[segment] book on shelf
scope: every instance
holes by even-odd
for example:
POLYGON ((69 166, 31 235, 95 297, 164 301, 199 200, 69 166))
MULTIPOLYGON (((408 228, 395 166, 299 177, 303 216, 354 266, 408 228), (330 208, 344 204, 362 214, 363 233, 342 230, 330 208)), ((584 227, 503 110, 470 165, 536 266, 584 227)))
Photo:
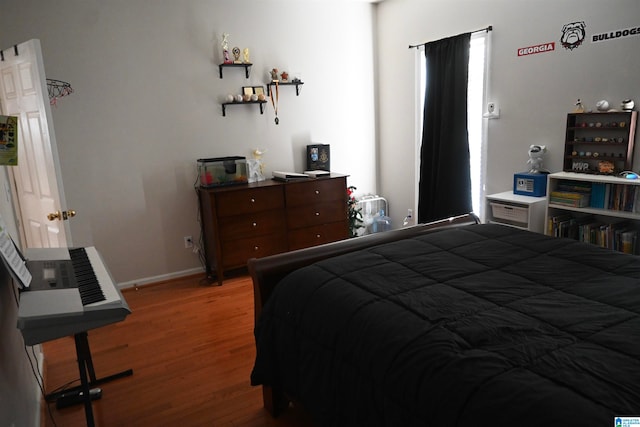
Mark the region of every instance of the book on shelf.
POLYGON ((573 192, 563 191, 552 191, 551 194, 552 196, 560 198, 573 199, 577 200, 580 199, 584 199, 589 198, 589 195, 584 193, 573 192))
POLYGON ((565 191, 552 191, 550 195, 549 201, 552 203, 559 204, 566 206, 577 207, 586 207, 590 206, 590 195, 586 193, 575 192, 565 191))
POLYGON ((559 179, 556 188, 557 191, 566 192, 591 193, 592 189, 592 183, 587 181, 560 180, 559 179))
POLYGON ((294 172, 278 171, 273 171, 272 174, 273 178, 277 180, 286 181, 298 180, 305 179, 309 179, 309 175, 294 172))
POLYGON ((605 184, 605 193, 603 197, 604 205, 605 209, 638 213, 640 210, 639 196, 640 191, 637 186, 620 184, 605 184))
POLYGON ((605 248, 613 250, 636 255, 640 253, 640 249, 638 246, 638 235, 639 229, 633 225, 633 223, 627 221, 609 222, 597 220, 592 216, 574 217, 570 214, 562 214, 549 217, 547 234, 557 237, 566 237, 592 244, 605 248))
POLYGON ((562 232, 566 230, 571 222, 574 218, 571 214, 563 214, 550 217, 548 221, 548 235, 559 237, 563 237, 562 232))
POLYGON ((590 207, 604 209, 605 205, 606 184, 602 183, 594 182, 592 185, 590 201, 590 207))
POLYGON ((640 188, 636 185, 598 182, 585 182, 561 180, 556 187, 549 195, 549 202, 555 204, 573 207, 589 207, 593 208, 636 213, 640 213, 640 188))
POLYGON ((595 221, 591 218, 587 220, 579 226, 578 235, 578 240, 584 242, 588 243, 597 244, 600 229, 603 223, 598 221, 595 221))
POLYGON ((620 233, 620 251, 625 253, 632 254, 638 254, 636 243, 637 245, 637 230, 628 230, 620 233))
POLYGON ((306 170, 308 171, 304 171, 304 174, 311 178, 315 178, 326 177, 330 176, 331 173, 329 171, 321 170, 306 170))
POLYGON ((305 171, 301 173, 282 171, 272 171, 273 178, 277 180, 288 181, 309 179, 327 177, 329 177, 331 173, 329 171, 321 170, 315 170, 311 171, 305 171))

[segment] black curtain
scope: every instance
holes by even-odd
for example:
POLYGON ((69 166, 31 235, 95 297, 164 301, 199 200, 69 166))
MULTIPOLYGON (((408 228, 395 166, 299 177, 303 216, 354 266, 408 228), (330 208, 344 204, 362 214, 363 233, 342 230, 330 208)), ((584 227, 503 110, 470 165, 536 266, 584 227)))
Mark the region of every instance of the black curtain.
POLYGON ((418 222, 423 223, 472 211, 470 172, 470 161, 467 126, 467 97, 470 32, 460 35, 425 44, 426 67, 427 73, 421 153, 418 207, 418 222))

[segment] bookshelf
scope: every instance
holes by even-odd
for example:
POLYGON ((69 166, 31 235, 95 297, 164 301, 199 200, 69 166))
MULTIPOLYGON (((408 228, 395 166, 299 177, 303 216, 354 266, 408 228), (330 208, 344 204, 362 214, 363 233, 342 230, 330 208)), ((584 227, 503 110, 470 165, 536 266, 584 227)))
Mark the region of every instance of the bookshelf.
POLYGON ((548 175, 547 192, 547 211, 545 221, 545 234, 553 236, 569 237, 619 251, 640 254, 640 244, 636 241, 640 233, 640 179, 629 179, 608 175, 597 175, 569 172, 559 172, 548 175))

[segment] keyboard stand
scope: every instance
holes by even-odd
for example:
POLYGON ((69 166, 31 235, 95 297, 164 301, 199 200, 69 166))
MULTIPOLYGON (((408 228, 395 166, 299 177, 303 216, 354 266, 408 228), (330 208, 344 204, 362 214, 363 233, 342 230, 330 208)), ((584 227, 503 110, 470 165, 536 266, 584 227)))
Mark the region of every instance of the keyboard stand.
POLYGON ((80 385, 72 388, 61 391, 48 394, 45 397, 47 401, 52 401, 56 400, 62 396, 75 393, 82 393, 82 399, 77 400, 84 403, 86 419, 88 427, 94 427, 95 423, 93 415, 92 404, 92 397, 90 391, 92 387, 120 378, 133 375, 133 370, 129 369, 109 376, 97 379, 95 374, 89 345, 87 331, 74 334, 78 366, 80 377, 80 385))

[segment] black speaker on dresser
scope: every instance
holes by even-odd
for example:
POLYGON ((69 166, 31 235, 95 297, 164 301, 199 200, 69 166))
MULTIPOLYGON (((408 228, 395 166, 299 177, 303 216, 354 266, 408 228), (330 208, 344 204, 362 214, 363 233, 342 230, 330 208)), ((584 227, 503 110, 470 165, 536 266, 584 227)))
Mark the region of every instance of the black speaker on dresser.
POLYGON ((307 166, 306 170, 321 170, 330 171, 330 144, 313 144, 311 145, 307 145, 307 166))

